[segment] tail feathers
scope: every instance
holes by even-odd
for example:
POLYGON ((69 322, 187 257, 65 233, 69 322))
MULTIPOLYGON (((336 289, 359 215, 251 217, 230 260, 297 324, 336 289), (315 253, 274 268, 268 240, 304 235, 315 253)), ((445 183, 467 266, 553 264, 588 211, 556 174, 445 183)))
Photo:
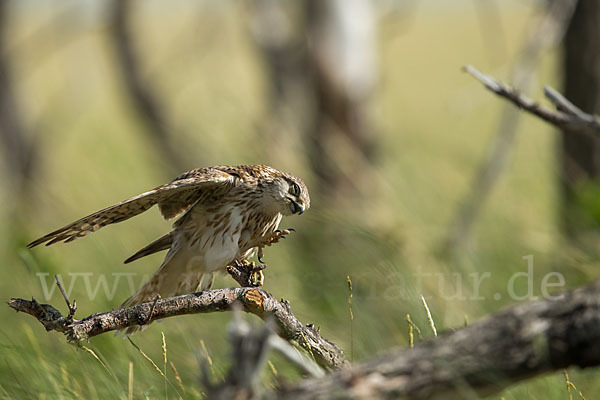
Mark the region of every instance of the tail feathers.
POLYGON ((172 231, 154 241, 148 245, 141 249, 133 255, 125 260, 124 263, 126 264, 146 256, 160 251, 169 249, 173 241, 172 231))
POLYGON ((201 276, 198 286, 195 289, 196 293, 197 292, 208 290, 211 288, 214 281, 214 278, 215 274, 213 273, 206 273, 201 276))
MULTIPOLYGON (((121 304, 120 309, 154 301, 159 298, 164 298, 186 294, 194 292, 195 290, 199 291, 208 290, 212 285, 214 278, 214 273, 199 273, 194 277, 181 282, 174 286, 169 284, 170 282, 163 282, 163 278, 168 276, 164 273, 160 273, 160 269, 154 276, 139 289, 136 293, 121 304)), ((139 331, 146 329, 150 324, 130 326, 125 331, 124 337, 129 336, 139 331)), ((119 334, 121 330, 116 333, 119 334)))
MULTIPOLYGON (((159 298, 159 294, 158 291, 152 288, 152 279, 144 285, 140 290, 121 304, 120 308, 125 308, 153 301, 159 298)), ((128 327, 125 331, 124 337, 131 335, 139 331, 146 329, 150 324, 146 324, 144 325, 137 325, 128 327)), ((122 333, 122 330, 118 330, 116 334, 122 333)))

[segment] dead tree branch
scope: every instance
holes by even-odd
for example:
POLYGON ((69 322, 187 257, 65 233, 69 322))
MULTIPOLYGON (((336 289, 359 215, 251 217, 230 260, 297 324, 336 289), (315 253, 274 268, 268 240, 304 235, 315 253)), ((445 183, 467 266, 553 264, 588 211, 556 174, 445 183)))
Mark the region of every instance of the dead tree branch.
MULTIPOLYGON (((573 366, 584 368, 600 365, 600 279, 588 286, 571 291, 548 300, 527 303, 507 309, 466 328, 442 334, 413 348, 387 351, 385 355, 360 363, 325 376, 304 380, 295 385, 284 387, 274 392, 263 393, 258 397, 270 399, 369 399, 373 398, 426 399, 461 399, 473 394, 481 396, 494 394, 515 383, 549 372, 573 366)), ((322 338, 311 325, 303 326, 292 314, 287 303, 278 301, 265 291, 253 288, 238 288, 213 290, 165 299, 136 306, 92 315, 82 320, 70 322, 51 306, 21 299, 12 299, 8 304, 13 308, 33 315, 48 329, 64 333, 72 343, 109 331, 178 315, 232 310, 238 304, 245 311, 265 319, 273 317, 279 335, 286 340, 294 340, 313 355, 319 365, 333 369, 339 369, 347 364, 341 351, 337 346, 322 338)), ((241 383, 237 378, 235 393, 242 390, 248 398, 255 398, 251 374, 247 374, 241 383)), ((264 359, 266 331, 255 336, 258 344, 251 346, 264 359)), ((227 388, 220 387, 219 392, 227 388)))
POLYGON ((312 377, 324 377, 324 372, 311 359, 303 355, 286 341, 274 334, 274 325, 272 319, 267 320, 263 327, 259 329, 253 327, 241 317, 240 312, 234 310, 233 317, 228 329, 232 348, 232 364, 236 367, 230 369, 224 381, 217 385, 211 383, 207 371, 202 378, 208 398, 217 400, 224 399, 248 399, 259 398, 263 390, 260 386, 260 378, 268 359, 268 353, 273 350, 279 353, 301 371, 312 377))
POLYGON ((298 384, 266 395, 266 398, 291 400, 302 399, 362 399, 383 398, 406 399, 456 399, 471 398, 474 394, 485 396, 499 392, 510 385, 545 373, 573 366, 584 368, 600 365, 600 279, 589 286, 569 292, 555 299, 528 303, 507 309, 469 327, 446 333, 412 348, 388 351, 382 356, 320 378, 304 380, 298 384))
POLYGON ((489 90, 512 103, 517 107, 540 118, 541 119, 563 130, 579 132, 584 132, 592 135, 596 135, 600 134, 600 117, 585 113, 554 89, 547 86, 544 89, 544 93, 547 99, 556 106, 556 110, 550 109, 541 105, 512 87, 487 75, 482 73, 472 66, 467 66, 463 69, 482 83, 489 90))
POLYGON ((41 304, 34 300, 13 298, 7 304, 14 309, 32 315, 42 323, 48 332, 52 330, 65 334, 69 342, 76 343, 106 332, 123 329, 135 325, 143 325, 161 319, 180 315, 230 311, 237 303, 241 304, 243 311, 254 314, 263 319, 274 318, 279 336, 289 341, 294 341, 309 353, 321 367, 328 369, 339 369, 347 365, 343 352, 338 346, 322 337, 317 329, 311 324, 304 325, 292 314, 289 302, 276 300, 271 294, 261 289, 253 288, 231 288, 206 291, 159 300, 121 309, 91 315, 81 320, 70 320, 49 304, 41 304))

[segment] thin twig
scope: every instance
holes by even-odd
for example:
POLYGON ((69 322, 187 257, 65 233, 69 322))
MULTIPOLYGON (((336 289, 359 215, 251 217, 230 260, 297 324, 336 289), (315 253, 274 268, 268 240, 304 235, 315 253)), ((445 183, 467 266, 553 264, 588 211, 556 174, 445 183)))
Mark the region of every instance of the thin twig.
POLYGON ((271 335, 269 339, 269 346, 275 350, 305 373, 312 377, 321 377, 325 375, 323 370, 310 358, 306 357, 288 343, 288 342, 277 336, 271 335))
POLYGON ((159 294, 157 294, 153 302, 147 317, 146 322, 142 325, 144 325, 148 324, 151 320, 151 318, 156 306, 156 304, 161 297, 159 294))
POLYGON ((59 289, 67 305, 69 311, 69 315, 67 316, 67 320, 72 321, 75 313, 76 311, 76 301, 74 300, 72 304, 70 302, 67 295, 60 282, 58 278, 58 275, 55 275, 55 279, 57 286, 59 289))
POLYGON ((544 90, 544 94, 547 99, 554 104, 557 110, 576 116, 580 118, 585 119, 590 116, 584 112, 568 100, 560 93, 551 87, 545 85, 544 90))
POLYGON ((488 89, 499 96, 509 101, 522 110, 532 114, 549 123, 561 129, 576 132, 584 132, 592 135, 596 135, 600 134, 600 117, 585 113, 554 89, 547 86, 544 89, 545 96, 557 107, 557 110, 552 110, 539 104, 516 89, 481 72, 472 66, 468 65, 463 69, 482 83, 488 89))
POLYGON ((233 368, 231 368, 222 384, 214 385, 209 382, 205 387, 209 398, 218 400, 233 399, 250 399, 259 398, 262 391, 260 384, 260 378, 262 371, 267 364, 270 350, 275 350, 304 372, 315 378, 325 377, 324 371, 311 360, 297 351, 287 342, 273 333, 274 324, 272 319, 268 319, 263 328, 256 328, 243 319, 239 310, 234 310, 233 317, 229 327, 230 342, 232 343, 232 362, 233 368))

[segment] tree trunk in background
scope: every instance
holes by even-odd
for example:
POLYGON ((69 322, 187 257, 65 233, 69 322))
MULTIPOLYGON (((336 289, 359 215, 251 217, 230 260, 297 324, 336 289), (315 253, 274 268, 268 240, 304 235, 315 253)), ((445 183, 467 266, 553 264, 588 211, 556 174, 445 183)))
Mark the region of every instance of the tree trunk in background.
POLYGON ((375 25, 373 5, 369 0, 306 0, 306 26, 308 41, 308 56, 313 74, 315 103, 314 124, 309 133, 312 147, 309 151, 313 168, 324 188, 338 194, 347 195, 354 187, 360 191, 362 178, 367 177, 374 154, 374 141, 373 128, 369 110, 369 105, 374 89, 376 79, 375 42, 375 25))
MULTIPOLYGON (((570 238, 583 244, 580 240, 590 237, 589 233, 600 232, 600 137, 593 137, 583 133, 562 132, 562 142, 563 206, 563 221, 565 232, 570 238)), ((600 3, 596 0, 580 0, 577 6, 565 37, 564 52, 564 93, 567 98, 586 112, 600 114, 600 3)))
POLYGON ((6 177, 12 181, 13 187, 7 190, 17 193, 17 197, 26 195, 30 188, 30 181, 36 161, 35 143, 32 137, 28 133, 22 118, 21 110, 13 84, 13 79, 10 69, 8 53, 8 37, 7 28, 9 0, 0 0, 0 141, 3 145, 5 156, 5 167, 8 171, 6 177))
POLYGON ((374 135, 370 107, 376 81, 376 55, 375 18, 372 1, 368 0, 306 0, 296 3, 283 2, 276 0, 255 0, 250 2, 252 14, 251 33, 262 54, 271 88, 268 121, 269 141, 276 149, 289 148, 295 151, 299 145, 306 145, 308 157, 322 193, 340 198, 361 191, 365 180, 372 181, 371 166, 374 156, 374 135))
POLYGON ((158 151, 164 158, 164 164, 172 167, 173 173, 179 173, 190 168, 180 147, 173 144, 170 136, 171 128, 164 108, 160 104, 159 98, 149 81, 142 77, 142 61, 136 51, 131 25, 131 20, 134 16, 136 3, 131 0, 114 0, 112 4, 111 27, 112 40, 115 50, 117 67, 121 70, 124 86, 144 126, 144 130, 155 144, 158 151))

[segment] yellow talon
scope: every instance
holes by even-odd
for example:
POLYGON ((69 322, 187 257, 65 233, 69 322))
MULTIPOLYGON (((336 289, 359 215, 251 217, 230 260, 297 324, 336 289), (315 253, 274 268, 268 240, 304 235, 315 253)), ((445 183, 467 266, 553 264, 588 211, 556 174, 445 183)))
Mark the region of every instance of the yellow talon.
POLYGON ((261 286, 264 284, 264 275, 262 271, 263 270, 256 270, 251 273, 250 278, 251 284, 256 287, 261 286))

